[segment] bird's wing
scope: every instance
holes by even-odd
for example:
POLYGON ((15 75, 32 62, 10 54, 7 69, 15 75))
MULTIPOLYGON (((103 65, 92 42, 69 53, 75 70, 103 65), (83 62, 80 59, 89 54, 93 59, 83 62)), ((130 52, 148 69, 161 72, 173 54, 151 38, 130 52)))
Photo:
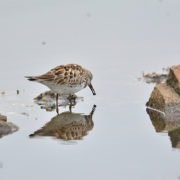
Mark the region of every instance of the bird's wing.
POLYGON ((68 83, 72 85, 75 85, 80 83, 82 79, 83 71, 82 67, 78 65, 74 64, 68 64, 70 65, 60 66, 56 67, 55 69, 51 70, 54 75, 55 78, 54 79, 57 85, 58 84, 60 85, 68 83))
POLYGON ((54 76, 51 72, 50 70, 49 72, 48 72, 45 74, 38 76, 33 77, 34 80, 40 82, 49 81, 53 81, 54 80, 54 76))
POLYGON ((51 70, 45 74, 36 77, 37 81, 43 82, 44 81, 52 81, 59 85, 68 84, 66 83, 73 85, 79 84, 81 82, 83 73, 83 68, 81 66, 74 64, 71 64, 67 65, 62 65, 55 68, 51 70))

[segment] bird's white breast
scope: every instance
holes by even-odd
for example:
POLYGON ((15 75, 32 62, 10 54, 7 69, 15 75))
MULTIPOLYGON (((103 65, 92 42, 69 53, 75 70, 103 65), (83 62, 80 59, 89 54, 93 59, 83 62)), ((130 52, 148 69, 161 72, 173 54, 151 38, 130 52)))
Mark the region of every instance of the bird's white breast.
POLYGON ((85 83, 80 84, 72 86, 68 85, 58 85, 52 82, 44 82, 43 84, 49 87, 54 93, 58 93, 60 95, 72 95, 81 90, 85 87, 85 83))

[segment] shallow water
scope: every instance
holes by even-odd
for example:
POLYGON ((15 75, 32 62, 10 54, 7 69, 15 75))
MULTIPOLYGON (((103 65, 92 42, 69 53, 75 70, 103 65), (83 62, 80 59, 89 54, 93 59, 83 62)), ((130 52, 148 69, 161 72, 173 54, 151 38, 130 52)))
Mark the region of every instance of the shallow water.
MULTIPOLYGON (((149 1, 138 0, 134 1, 88 1, 38 1, 32 0, 30 1, 17 0, 13 1, 2 1, 0 8, 1 31, 0 36, 0 63, 0 78, 1 86, 0 91, 6 91, 6 95, 0 95, 1 114, 7 115, 8 121, 18 126, 19 130, 0 139, 0 179, 7 180, 12 179, 17 180, 24 179, 28 180, 37 179, 49 180, 68 179, 79 179, 96 180, 103 179, 124 180, 134 179, 159 180, 180 179, 180 153, 178 148, 172 147, 171 140, 167 133, 157 133, 146 111, 145 105, 148 100, 154 85, 145 83, 137 80, 142 71, 149 72, 158 72, 162 69, 179 63, 180 55, 180 25, 179 21, 180 15, 180 2, 175 0, 149 1), (94 76, 93 84, 98 96, 93 96, 90 90, 86 88, 76 95, 83 97, 83 101, 79 101, 71 112, 88 116, 95 104, 97 106, 92 118, 94 124, 80 140, 65 141, 61 138, 38 136, 30 139, 29 135, 40 129, 56 115, 56 111, 47 111, 34 103, 33 98, 49 89, 42 85, 27 81, 24 76, 41 74, 58 65, 69 63, 77 63, 92 71, 94 76), (20 91, 19 95, 15 94, 17 89, 20 91)), ((69 107, 60 107, 60 113, 67 112, 69 107)))

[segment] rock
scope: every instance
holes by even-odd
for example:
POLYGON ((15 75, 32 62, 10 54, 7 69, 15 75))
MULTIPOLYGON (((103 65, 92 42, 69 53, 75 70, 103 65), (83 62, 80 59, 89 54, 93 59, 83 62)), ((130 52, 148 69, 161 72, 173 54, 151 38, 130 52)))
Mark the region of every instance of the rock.
POLYGON ((10 122, 2 121, 0 121, 0 138, 6 135, 11 134, 15 132, 19 129, 17 126, 10 122))
POLYGON ((175 108, 174 111, 177 109, 178 110, 180 110, 180 106, 179 105, 180 101, 180 97, 175 91, 172 87, 168 86, 167 83, 161 83, 157 85, 156 85, 152 93, 151 94, 150 98, 146 105, 152 108, 165 112, 169 112, 173 110, 173 108, 175 108))
POLYGON ((176 92, 180 95, 180 65, 176 66, 172 66, 170 69, 169 76, 168 74, 167 84, 172 87, 173 87, 176 92))
POLYGON ((168 132, 172 145, 173 148, 179 148, 180 150, 180 64, 179 66, 175 66, 171 67, 169 72, 167 81, 163 83, 162 82, 156 85, 150 97, 148 102, 146 103, 147 107, 147 112, 156 131, 157 132, 168 132))
POLYGON ((3 115, 0 114, 0 121, 7 121, 7 117, 3 115))
POLYGON ((11 134, 15 132, 19 129, 17 126, 10 122, 7 122, 7 117, 3 115, 0 114, 0 138, 6 135, 11 134))

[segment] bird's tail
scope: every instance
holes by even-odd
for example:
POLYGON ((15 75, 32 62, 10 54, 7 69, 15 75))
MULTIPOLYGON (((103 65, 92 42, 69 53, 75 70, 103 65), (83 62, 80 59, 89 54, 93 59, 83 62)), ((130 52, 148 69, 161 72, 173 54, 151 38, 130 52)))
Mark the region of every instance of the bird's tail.
POLYGON ((25 78, 26 78, 30 81, 36 81, 37 80, 36 77, 30 76, 25 76, 25 78))
POLYGON ((35 134, 30 134, 29 137, 31 138, 35 136, 35 134))

